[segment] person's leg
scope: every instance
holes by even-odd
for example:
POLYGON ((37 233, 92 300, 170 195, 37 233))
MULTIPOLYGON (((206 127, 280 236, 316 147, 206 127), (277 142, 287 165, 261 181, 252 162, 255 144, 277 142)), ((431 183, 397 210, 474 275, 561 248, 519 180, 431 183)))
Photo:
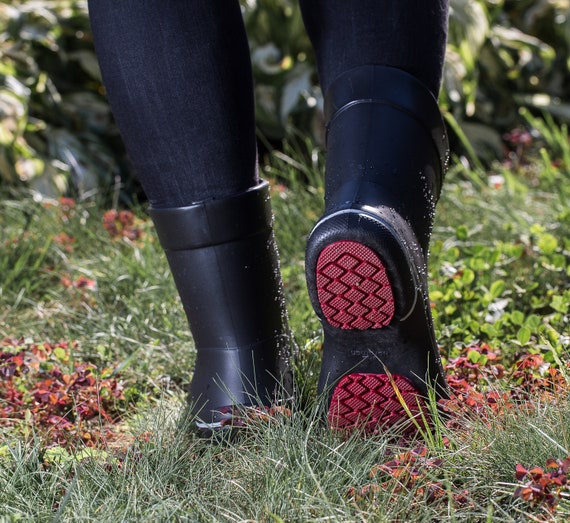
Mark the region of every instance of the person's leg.
POLYGON ((398 68, 410 73, 426 85, 433 95, 437 97, 441 81, 447 34, 448 0, 356 0, 349 2, 342 0, 300 0, 305 25, 316 54, 319 78, 323 92, 327 91, 332 81, 349 70, 362 65, 373 64, 398 68))
POLYGON ((256 185, 256 149, 252 79, 248 44, 238 2, 231 0, 162 1, 158 0, 90 0, 89 9, 96 49, 109 99, 132 163, 153 208, 184 206, 213 197, 229 196, 256 185))
POLYGON ((90 0, 89 7, 95 44, 108 96, 128 152, 151 205, 150 213, 171 268, 197 349, 197 358, 189 398, 203 428, 216 428, 230 421, 232 405, 269 404, 279 390, 279 379, 287 379, 288 336, 267 184, 257 179, 256 147, 252 79, 248 45, 238 0, 171 0, 90 0))
POLYGON ((307 243, 307 282, 312 303, 324 327, 324 345, 319 390, 328 394, 330 424, 340 429, 364 422, 367 430, 376 430, 383 424, 392 424, 407 417, 406 410, 416 411, 418 397, 427 395, 430 384, 441 397, 447 392, 435 338, 427 288, 427 255, 435 205, 438 198, 447 161, 447 137, 435 98, 440 86, 446 38, 447 2, 418 0, 370 0, 347 2, 340 0, 300 0, 305 22, 316 53, 319 75, 325 95, 326 147, 325 213, 313 229, 307 243), (402 396, 408 407, 400 405, 402 396))

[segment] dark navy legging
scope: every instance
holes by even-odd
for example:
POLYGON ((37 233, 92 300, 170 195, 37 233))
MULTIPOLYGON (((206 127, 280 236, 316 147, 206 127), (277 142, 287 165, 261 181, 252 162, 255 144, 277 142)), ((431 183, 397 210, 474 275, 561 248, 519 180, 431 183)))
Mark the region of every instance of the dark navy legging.
MULTIPOLYGON (((238 0, 89 0, 89 8, 96 49, 111 106, 133 165, 151 205, 156 208, 184 206, 204 199, 225 197, 253 186, 257 183, 256 144, 252 76, 248 45, 238 0)), ((315 50, 320 82, 324 92, 335 78, 349 69, 366 64, 390 65, 408 71, 424 82, 435 95, 440 87, 447 29, 448 0, 300 0, 305 26, 315 50)))

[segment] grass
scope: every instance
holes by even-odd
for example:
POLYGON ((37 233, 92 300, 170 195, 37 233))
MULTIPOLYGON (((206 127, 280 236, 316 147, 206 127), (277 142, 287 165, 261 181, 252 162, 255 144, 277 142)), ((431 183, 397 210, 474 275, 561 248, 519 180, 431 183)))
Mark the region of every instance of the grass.
POLYGON ((274 154, 264 173, 273 183, 273 201, 290 321, 300 350, 295 362, 301 400, 291 413, 252 419, 247 431, 217 442, 199 440, 186 428, 183 392, 191 375, 194 353, 189 331, 160 247, 143 209, 117 215, 96 201, 36 201, 29 195, 0 201, 0 341, 0 412, 0 521, 375 521, 565 521, 570 515, 570 491, 561 478, 568 472, 564 461, 570 454, 570 409, 568 398, 570 211, 568 165, 558 160, 570 157, 560 134, 545 127, 542 134, 556 141, 556 146, 527 152, 514 163, 497 165, 492 178, 456 163, 448 175, 434 230, 430 263, 431 291, 438 337, 450 379, 459 399, 448 406, 456 413, 448 419, 436 417, 433 427, 415 442, 392 433, 363 438, 357 434, 347 437, 330 432, 322 423, 322 412, 315 396, 321 334, 305 291, 303 261, 305 237, 322 210, 322 158, 313 153, 313 164, 306 168, 297 149, 274 154), (517 473, 517 463, 530 470, 529 474, 517 473))

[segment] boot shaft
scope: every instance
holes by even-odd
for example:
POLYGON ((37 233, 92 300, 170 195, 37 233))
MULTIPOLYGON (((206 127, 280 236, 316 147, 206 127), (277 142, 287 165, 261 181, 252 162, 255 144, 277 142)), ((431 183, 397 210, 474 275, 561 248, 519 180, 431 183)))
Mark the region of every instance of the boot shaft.
POLYGON ((325 196, 326 212, 330 213, 351 205, 391 207, 410 223, 425 253, 427 252, 435 208, 440 192, 449 157, 448 144, 445 128, 436 100, 428 89, 410 74, 391 67, 368 65, 349 71, 334 81, 325 97, 326 138, 327 150, 325 196))

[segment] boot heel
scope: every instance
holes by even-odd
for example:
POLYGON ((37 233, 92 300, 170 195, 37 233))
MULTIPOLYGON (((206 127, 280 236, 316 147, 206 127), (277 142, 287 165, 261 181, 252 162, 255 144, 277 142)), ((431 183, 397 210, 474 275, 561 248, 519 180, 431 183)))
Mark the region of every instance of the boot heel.
POLYGON ((390 324, 394 315, 394 299, 389 279, 382 261, 372 249, 356 241, 338 241, 324 248, 318 257, 316 271, 316 279, 318 299, 325 318, 331 326, 343 329, 355 329, 360 330, 381 328, 390 324))

